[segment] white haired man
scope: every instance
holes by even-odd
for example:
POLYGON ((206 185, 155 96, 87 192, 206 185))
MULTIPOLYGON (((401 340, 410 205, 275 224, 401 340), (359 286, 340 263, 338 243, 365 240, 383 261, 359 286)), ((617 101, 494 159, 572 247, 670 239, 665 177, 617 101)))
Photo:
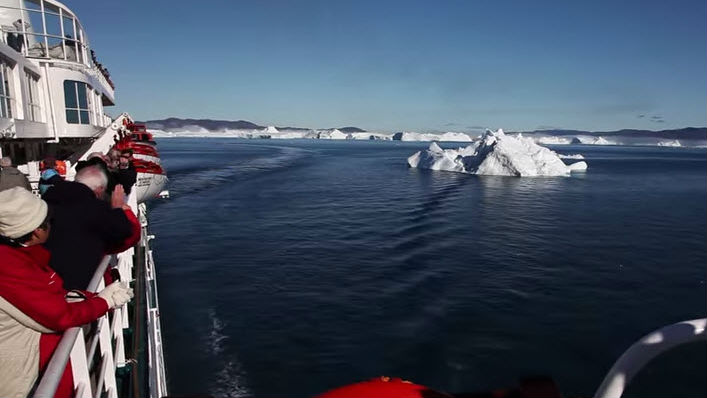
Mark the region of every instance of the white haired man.
POLYGON ((51 253, 50 265, 62 278, 66 289, 85 289, 101 260, 105 254, 121 252, 136 244, 140 237, 140 225, 135 215, 126 203, 122 186, 116 187, 112 193, 110 203, 103 200, 108 187, 108 178, 104 169, 96 165, 84 167, 77 173, 73 182, 66 181, 56 185, 42 196, 54 209, 53 233, 45 245, 51 253))
MULTIPOLYGON (((132 290, 120 281, 110 285, 97 294, 83 291, 73 292, 86 298, 79 302, 67 302, 68 291, 62 287, 62 280, 48 265, 50 254, 42 245, 51 234, 48 204, 23 188, 16 187, 0 192, 0 397, 26 397, 38 376, 46 366, 61 337, 61 332, 69 328, 82 325, 95 320, 109 310, 124 305, 132 296, 132 290)), ((55 396, 73 396, 70 367, 66 367, 55 396)))
POLYGON ((31 192, 32 188, 26 176, 16 168, 12 166, 12 159, 8 157, 3 157, 0 161, 0 191, 19 186, 31 192))

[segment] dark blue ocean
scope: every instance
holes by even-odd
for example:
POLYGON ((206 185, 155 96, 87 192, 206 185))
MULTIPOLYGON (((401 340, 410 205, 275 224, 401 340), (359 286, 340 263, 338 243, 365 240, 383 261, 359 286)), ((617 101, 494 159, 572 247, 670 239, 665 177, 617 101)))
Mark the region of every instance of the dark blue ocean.
MULTIPOLYGON (((553 146, 559 153, 585 155, 589 170, 569 178, 521 178, 466 175, 407 168, 406 157, 428 145, 424 143, 294 140, 160 139, 158 147, 169 175, 171 199, 152 202, 150 217, 156 262, 170 395, 209 394, 216 396, 300 397, 316 394, 333 387, 381 375, 396 376, 448 392, 470 392, 514 386, 521 376, 552 375, 565 396, 592 396, 610 366, 630 344, 652 330, 674 322, 706 316, 707 156, 705 149, 576 146, 553 146)), ((707 344, 695 344, 666 355, 637 377, 627 396, 707 396, 707 344)))

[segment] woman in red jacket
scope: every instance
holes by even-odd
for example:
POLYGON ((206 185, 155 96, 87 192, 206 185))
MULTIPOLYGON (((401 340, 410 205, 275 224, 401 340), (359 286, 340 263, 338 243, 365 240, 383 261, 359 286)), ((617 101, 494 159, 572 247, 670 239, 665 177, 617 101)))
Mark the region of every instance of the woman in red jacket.
MULTIPOLYGON (((107 287, 99 293, 75 292, 86 297, 84 301, 68 303, 66 299, 68 292, 62 286, 62 280, 48 265, 50 254, 42 245, 50 234, 50 227, 47 203, 22 188, 13 188, 0 192, 0 397, 25 397, 47 364, 61 337, 61 332, 69 328, 82 325, 95 320, 111 309, 125 304, 132 296, 132 291, 126 284, 117 282, 107 287)), ((68 365, 56 394, 57 398, 73 396, 73 389, 70 370, 68 365)))

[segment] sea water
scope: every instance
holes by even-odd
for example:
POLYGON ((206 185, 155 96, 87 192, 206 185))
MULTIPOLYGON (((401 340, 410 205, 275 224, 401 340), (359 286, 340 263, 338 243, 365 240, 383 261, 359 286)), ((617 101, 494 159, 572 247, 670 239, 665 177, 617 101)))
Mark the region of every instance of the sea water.
MULTIPOLYGON (((706 316, 705 265, 707 261, 707 162, 705 149, 637 147, 555 146, 560 154, 584 154, 590 169, 573 177, 525 178, 478 176, 407 168, 406 158, 427 143, 294 140, 184 139, 160 139, 158 147, 170 178, 170 200, 152 202, 150 216, 155 252, 170 393, 224 396, 309 396, 337 386, 381 375, 401 377, 432 388, 456 393, 513 387, 522 376, 551 375, 566 396, 591 396, 612 364, 628 346, 650 331, 671 323, 706 316)), ((695 344, 665 356, 638 377, 628 396, 706 396, 707 344, 695 344)))

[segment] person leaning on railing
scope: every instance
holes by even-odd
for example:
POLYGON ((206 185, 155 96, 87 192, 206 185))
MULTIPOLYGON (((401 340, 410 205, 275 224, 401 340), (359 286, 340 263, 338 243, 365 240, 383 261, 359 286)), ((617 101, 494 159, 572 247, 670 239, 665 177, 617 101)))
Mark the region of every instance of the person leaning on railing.
MULTIPOLYGON (((48 265, 50 254, 42 245, 50 234, 50 218, 47 204, 27 190, 17 187, 0 192, 0 397, 27 397, 40 372, 44 370, 61 337, 61 332, 69 328, 82 325, 95 320, 111 309, 122 306, 132 298, 133 292, 125 283, 115 282, 97 294, 84 291, 68 291, 64 289, 62 280, 48 265)), ((74 395, 70 363, 65 370, 56 393, 56 397, 68 397, 74 395)))
POLYGON ((56 233, 51 235, 45 246, 51 253, 50 265, 62 278, 66 289, 85 289, 90 281, 104 255, 121 252, 135 245, 140 239, 141 228, 138 219, 126 202, 122 186, 118 185, 109 196, 110 202, 103 199, 108 191, 109 181, 105 169, 96 165, 85 167, 78 171, 74 181, 64 181, 51 188, 43 195, 43 199, 55 208, 54 225, 56 233))

